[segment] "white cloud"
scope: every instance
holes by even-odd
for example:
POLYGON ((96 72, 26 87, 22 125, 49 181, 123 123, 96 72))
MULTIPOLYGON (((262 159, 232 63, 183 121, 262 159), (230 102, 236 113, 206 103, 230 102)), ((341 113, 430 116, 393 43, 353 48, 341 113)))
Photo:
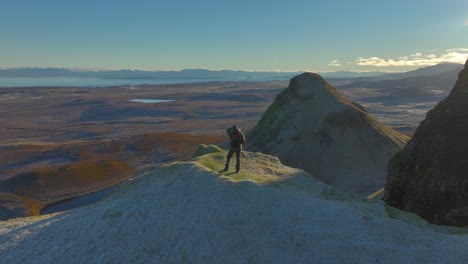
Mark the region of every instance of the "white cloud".
POLYGON ((341 65, 338 60, 334 59, 336 60, 333 60, 330 64, 329 62, 328 66, 338 67, 342 66, 341 65))
POLYGON ((459 48, 457 49, 450 49, 439 55, 431 54, 424 55, 424 54, 418 52, 409 56, 401 56, 397 59, 383 59, 379 57, 374 57, 364 58, 360 57, 354 61, 356 64, 362 66, 374 66, 378 67, 399 66, 428 66, 437 64, 442 63, 459 63, 464 64, 468 57, 468 48, 459 48))
POLYGON ((467 26, 468 26, 468 20, 467 18, 464 22, 464 25, 467 26))
POLYGON ((421 57, 422 55, 422 54, 418 52, 414 54, 409 55, 412 57, 421 57))

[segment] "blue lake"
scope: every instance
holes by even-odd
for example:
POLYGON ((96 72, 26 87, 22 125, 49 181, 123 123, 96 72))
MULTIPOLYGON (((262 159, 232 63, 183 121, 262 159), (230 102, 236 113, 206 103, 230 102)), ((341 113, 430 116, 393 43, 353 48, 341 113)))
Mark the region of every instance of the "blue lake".
POLYGON ((176 100, 172 100, 156 99, 134 99, 130 100, 131 102, 148 103, 156 103, 171 102, 176 100))

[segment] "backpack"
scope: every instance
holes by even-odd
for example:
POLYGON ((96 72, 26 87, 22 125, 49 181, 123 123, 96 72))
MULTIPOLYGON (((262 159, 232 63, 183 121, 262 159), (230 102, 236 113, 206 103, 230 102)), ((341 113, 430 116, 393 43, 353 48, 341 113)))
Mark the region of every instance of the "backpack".
POLYGON ((240 146, 243 142, 241 134, 238 130, 236 130, 231 133, 231 137, 230 142, 231 146, 236 147, 240 146))

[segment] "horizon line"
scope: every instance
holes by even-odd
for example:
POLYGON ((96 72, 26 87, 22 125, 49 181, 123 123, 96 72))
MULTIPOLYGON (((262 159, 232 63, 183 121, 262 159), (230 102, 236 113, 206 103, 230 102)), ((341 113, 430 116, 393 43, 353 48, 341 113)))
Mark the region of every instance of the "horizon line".
MULTIPOLYGON (((67 70, 75 72, 98 72, 109 71, 113 72, 124 71, 130 71, 153 72, 179 72, 187 70, 203 70, 215 72, 229 71, 236 72, 253 72, 276 73, 300 73, 304 72, 323 73, 349 72, 356 73, 368 73, 377 72, 390 73, 407 72, 403 71, 379 70, 378 69, 372 70, 338 70, 334 71, 326 70, 318 70, 316 71, 308 69, 298 70, 255 70, 233 69, 221 69, 195 68, 172 69, 158 70, 132 69, 128 68, 122 68, 118 69, 114 68, 84 68, 68 67, 34 66, 25 66, 23 67, 0 67, 0 70, 7 70, 30 69, 54 69, 67 70)), ((440 63, 438 64, 430 65, 425 67, 429 67, 442 64, 460 64, 458 63, 440 63)), ((424 67, 415 68, 415 69, 424 68, 424 67)))

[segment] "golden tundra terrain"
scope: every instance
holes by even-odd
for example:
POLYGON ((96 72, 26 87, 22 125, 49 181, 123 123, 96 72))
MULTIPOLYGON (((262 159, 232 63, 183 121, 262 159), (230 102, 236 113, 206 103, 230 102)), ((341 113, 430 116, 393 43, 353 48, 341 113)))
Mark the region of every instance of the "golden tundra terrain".
POLYGON ((225 129, 237 123, 245 130, 252 128, 279 91, 287 87, 287 81, 257 83, 223 82, 164 85, 149 85, 96 88, 51 87, 37 88, 1 88, 0 93, 0 118, 1 122, 0 145, 0 216, 4 219, 17 216, 39 214, 41 208, 60 201, 104 189, 166 162, 190 158, 199 144, 214 144, 226 141, 225 129), (142 103, 133 99, 171 100, 152 103, 142 103))

